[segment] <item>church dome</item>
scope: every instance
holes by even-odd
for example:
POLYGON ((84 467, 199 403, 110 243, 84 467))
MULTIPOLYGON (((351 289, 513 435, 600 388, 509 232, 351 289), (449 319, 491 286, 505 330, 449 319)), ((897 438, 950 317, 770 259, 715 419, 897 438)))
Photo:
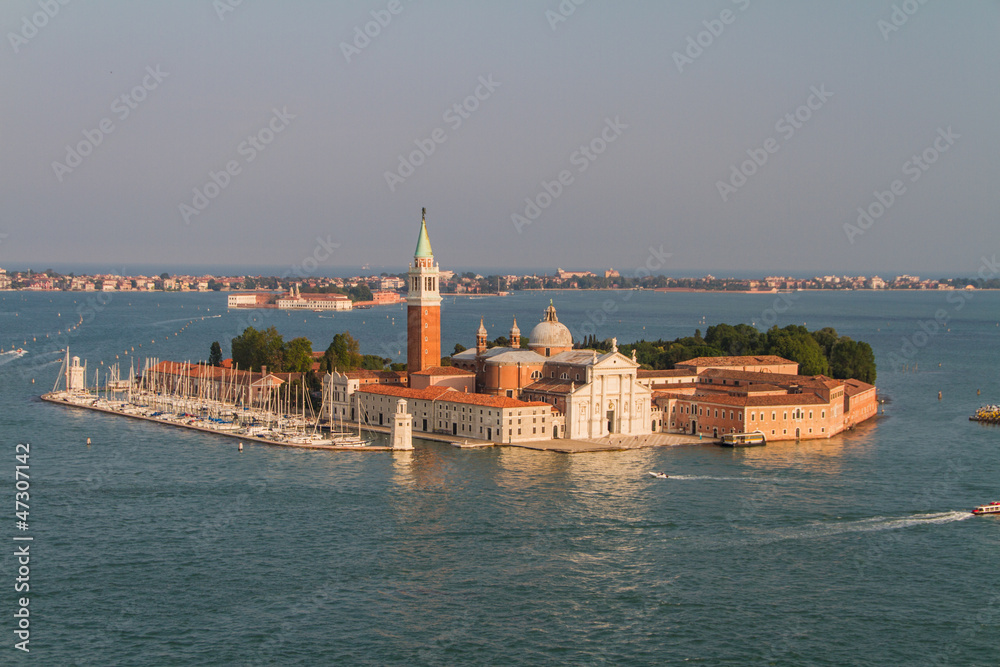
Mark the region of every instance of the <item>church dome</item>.
POLYGON ((571 349, 573 344, 572 334, 566 326, 559 323, 554 306, 550 301, 550 306, 546 309, 544 319, 532 329, 529 335, 529 348, 535 350, 546 348, 558 348, 562 350, 571 349))

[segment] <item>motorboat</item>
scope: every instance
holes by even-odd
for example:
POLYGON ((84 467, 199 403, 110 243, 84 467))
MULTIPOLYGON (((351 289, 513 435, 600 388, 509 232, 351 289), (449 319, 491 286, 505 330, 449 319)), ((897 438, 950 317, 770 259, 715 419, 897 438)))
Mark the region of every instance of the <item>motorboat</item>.
POLYGON ((669 478, 669 475, 663 472, 659 472, 651 471, 647 474, 655 478, 661 479, 665 479, 669 478))
POLYGON ((1000 514, 1000 502, 991 502, 991 503, 978 506, 972 510, 972 515, 996 514, 1000 514))
POLYGON ((724 446, 734 447, 755 446, 761 446, 766 445, 766 438, 762 431, 757 430, 749 433, 733 433, 723 434, 720 443, 724 446))

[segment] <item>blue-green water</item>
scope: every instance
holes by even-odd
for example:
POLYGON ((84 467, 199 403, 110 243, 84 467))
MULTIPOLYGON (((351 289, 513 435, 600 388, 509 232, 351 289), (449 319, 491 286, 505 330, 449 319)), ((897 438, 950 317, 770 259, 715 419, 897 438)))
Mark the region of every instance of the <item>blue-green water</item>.
POLYGON ((0 293, 0 345, 27 347, 26 357, 0 356, 0 427, 5 506, 1 609, 2 664, 402 664, 995 665, 1000 651, 1000 596, 995 582, 1000 521, 966 514, 977 503, 1000 499, 1000 430, 966 420, 981 402, 1000 402, 1000 293, 978 293, 958 304, 939 293, 803 293, 784 298, 766 295, 547 292, 444 302, 442 349, 471 344, 481 315, 493 336, 506 334, 513 314, 526 334, 553 297, 561 319, 575 331, 627 341, 682 336, 721 321, 829 326, 874 345, 886 415, 838 438, 735 451, 709 445, 568 456, 508 448, 474 451, 419 440, 412 454, 302 452, 252 445, 237 453, 233 440, 45 404, 35 399, 55 381, 63 338, 55 334, 85 316, 70 338, 71 349, 95 367, 135 356, 182 360, 206 358, 212 340, 226 341, 248 324, 277 326, 286 339, 305 334, 320 348, 345 328, 364 342, 363 351, 384 354, 400 344, 405 314, 401 307, 319 315, 225 310, 225 294, 54 294, 0 293), (14 649, 14 535, 31 535, 30 656, 14 649), (30 529, 18 532, 13 514, 15 445, 30 441, 30 529), (909 373, 890 367, 891 353, 913 358, 909 373), (949 321, 935 333, 929 323, 941 309, 949 321), (667 470, 674 478, 654 480, 648 470, 667 470))

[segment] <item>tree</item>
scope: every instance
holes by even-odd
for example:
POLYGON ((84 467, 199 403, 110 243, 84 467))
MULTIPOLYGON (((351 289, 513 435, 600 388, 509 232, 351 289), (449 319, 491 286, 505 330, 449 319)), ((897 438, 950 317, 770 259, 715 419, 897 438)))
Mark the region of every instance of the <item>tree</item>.
POLYGON ((271 371, 282 371, 284 341, 282 337, 273 326, 263 331, 259 331, 252 327, 247 327, 241 335, 232 339, 231 344, 232 357, 235 365, 245 369, 259 371, 263 365, 267 365, 271 371))
POLYGON ((799 363, 799 372, 803 375, 825 375, 829 373, 829 366, 823 349, 804 327, 792 324, 780 330, 775 324, 765 335, 766 348, 762 353, 780 356, 799 363))
POLYGON ((830 363, 831 373, 834 378, 842 379, 853 378, 871 384, 875 383, 876 373, 876 366, 873 352, 869 344, 864 342, 857 342, 845 336, 841 338, 833 347, 830 357, 830 363))
POLYGON ((500 347, 509 347, 510 343, 509 339, 504 336, 499 336, 495 339, 487 342, 487 348, 500 347))
POLYGON ((708 327, 704 339, 705 343, 720 350, 731 356, 743 356, 756 354, 760 344, 760 333, 754 328, 745 324, 740 324, 733 326, 726 324, 721 324, 708 327))
POLYGON ((391 358, 383 358, 376 355, 366 354, 362 356, 360 368, 368 370, 383 370, 387 364, 391 362, 391 358))
POLYGON ((166 272, 162 272, 159 277, 163 280, 165 280, 169 279, 170 275, 166 272))
POLYGON ((214 341, 210 347, 209 364, 216 367, 220 366, 222 359, 221 345, 218 341, 214 341))
POLYGON ((343 372, 356 369, 361 366, 363 359, 360 353, 360 343, 351 336, 349 332, 343 332, 335 336, 325 352, 321 365, 321 370, 331 371, 336 370, 343 372))
POLYGON ((453 354, 458 354, 466 350, 467 348, 463 345, 460 343, 456 343, 455 345, 453 354))
POLYGON ((828 327, 812 332, 812 337, 823 347, 825 355, 830 358, 834 346, 840 339, 835 329, 828 327))
POLYGON ((360 301, 370 301, 374 300, 373 294, 367 284, 363 283, 348 288, 347 293, 351 300, 355 302, 360 301))
POLYGON ((298 337, 285 344, 283 351, 283 369, 287 372, 294 372, 305 373, 311 370, 313 362, 311 341, 304 337, 298 337))

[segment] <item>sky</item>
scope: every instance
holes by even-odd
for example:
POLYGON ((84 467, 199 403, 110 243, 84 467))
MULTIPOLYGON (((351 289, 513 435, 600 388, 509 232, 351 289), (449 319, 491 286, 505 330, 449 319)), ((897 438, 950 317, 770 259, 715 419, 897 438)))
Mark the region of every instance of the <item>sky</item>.
POLYGON ((4 0, 0 10, 0 267, 11 269, 89 263, 121 268, 155 265, 283 266, 320 274, 344 265, 406 266, 411 261, 423 206, 436 259, 443 267, 535 267, 685 274, 973 274, 998 248, 1000 117, 1000 2, 980 0, 785 2, 718 0, 691 2, 610 2, 606 0, 518 2, 180 0, 150 1, 4 0))

